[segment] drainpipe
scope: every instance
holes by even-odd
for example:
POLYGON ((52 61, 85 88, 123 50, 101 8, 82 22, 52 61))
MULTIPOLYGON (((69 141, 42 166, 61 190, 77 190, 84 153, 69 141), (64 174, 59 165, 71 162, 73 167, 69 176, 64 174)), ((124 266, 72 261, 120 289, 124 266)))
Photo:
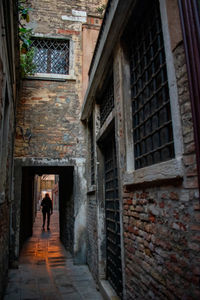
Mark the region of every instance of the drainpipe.
POLYGON ((187 69, 188 73, 189 85, 191 102, 193 123, 194 129, 194 134, 195 146, 197 162, 198 182, 199 188, 199 196, 200 194, 200 13, 200 8, 197 0, 178 0, 181 22, 186 58, 187 69))

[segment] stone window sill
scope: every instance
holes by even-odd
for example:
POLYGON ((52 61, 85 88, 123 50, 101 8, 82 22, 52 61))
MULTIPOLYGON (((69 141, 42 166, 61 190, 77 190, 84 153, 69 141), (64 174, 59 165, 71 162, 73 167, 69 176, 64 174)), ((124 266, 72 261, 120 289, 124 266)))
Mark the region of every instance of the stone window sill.
POLYGON ((168 161, 156 164, 151 166, 136 170, 130 173, 126 172, 124 178, 124 185, 127 186, 141 185, 148 184, 150 183, 151 185, 157 182, 166 181, 168 182, 177 180, 178 181, 183 179, 183 175, 184 175, 183 169, 182 158, 180 157, 181 158, 176 158, 168 161))
POLYGON ((110 128, 111 127, 115 116, 115 112, 114 109, 113 109, 108 116, 105 121, 101 128, 100 128, 96 138, 96 141, 99 142, 103 139, 105 135, 108 130, 108 128, 110 128))
POLYGON ((62 75, 64 74, 55 74, 39 73, 35 73, 34 75, 30 75, 25 77, 25 79, 40 80, 44 80, 59 81, 76 80, 76 78, 74 74, 62 75))
POLYGON ((87 194, 89 195, 97 193, 96 192, 96 185, 91 185, 88 189, 87 194))

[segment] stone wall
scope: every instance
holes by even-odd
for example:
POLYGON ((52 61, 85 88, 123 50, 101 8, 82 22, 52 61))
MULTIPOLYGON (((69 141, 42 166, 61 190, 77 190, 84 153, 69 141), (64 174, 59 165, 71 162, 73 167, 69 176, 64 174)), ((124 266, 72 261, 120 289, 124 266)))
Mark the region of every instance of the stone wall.
POLYGON ((23 89, 17 111, 17 130, 15 148, 15 156, 20 157, 37 157, 60 158, 71 156, 77 156, 84 155, 83 146, 83 140, 84 134, 79 119, 80 102, 76 90, 76 83, 70 81, 68 82, 40 81, 31 80, 23 82, 23 89), (28 128, 31 132, 31 136, 30 141, 24 137, 28 128))
POLYGON ((87 254, 87 261, 89 268, 93 275, 96 281, 98 280, 98 237, 97 218, 97 207, 96 196, 95 194, 93 195, 89 195, 88 198, 88 206, 87 225, 88 232, 87 249, 88 247, 87 254))
MULTIPOLYGON (((17 127, 15 149, 15 157, 37 157, 60 158, 72 156, 75 157, 85 156, 84 139, 84 131, 80 120, 80 110, 83 96, 82 93, 82 77, 86 76, 82 72, 82 24, 87 23, 87 14, 96 14, 98 18, 97 8, 106 1, 66 1, 62 0, 46 1, 33 0, 28 2, 31 8, 30 15, 30 22, 27 26, 33 29, 34 35, 44 37, 65 38, 71 40, 70 73, 69 79, 58 79, 50 75, 47 80, 36 80, 39 78, 29 78, 29 80, 23 80, 20 101, 17 110, 17 127), (27 136, 31 133, 30 140, 27 136)), ((95 25, 95 31, 100 27, 100 23, 95 25)), ((94 38, 91 42, 93 48, 95 45, 94 38)), ((89 54, 92 55, 92 49, 89 54)))
POLYGON ((97 14, 97 9, 107 2, 107 0, 78 0, 74 1, 70 0, 64 1, 66 0, 46 0, 42 2, 39 0, 28 0, 27 2, 32 9, 30 21, 30 25, 35 28, 42 33, 53 33, 51 32, 57 33, 57 30, 64 29, 69 26, 72 30, 80 27, 80 22, 84 23, 81 19, 73 18, 71 17, 80 17, 80 15, 72 15, 72 10, 83 11, 87 12, 87 14, 92 15, 97 14), (72 19, 67 21, 62 20, 62 16, 67 16, 72 19))
POLYGON ((1 231, 0 238, 0 299, 3 292, 3 289, 5 285, 5 279, 7 276, 8 267, 9 261, 9 205, 6 203, 0 205, 0 217, 1 215, 0 222, 0 233, 1 231))
MULTIPOLYGON (((84 79, 84 89, 86 89, 88 65, 91 58, 87 56, 87 61, 83 60, 87 53, 83 53, 84 49, 87 51, 87 47, 83 46, 83 40, 88 43, 90 50, 89 56, 92 56, 93 49, 95 45, 95 40, 101 24, 101 14, 98 14, 97 8, 107 1, 101 0, 83 1, 60 0, 46 1, 32 0, 27 2, 32 9, 30 12, 30 22, 27 27, 33 28, 34 36, 42 38, 58 38, 70 40, 70 61, 69 74, 63 76, 60 74, 46 74, 31 76, 24 78, 22 82, 20 98, 17 108, 15 149, 16 169, 18 159, 21 163, 40 160, 42 165, 44 163, 64 165, 67 167, 66 162, 72 159, 75 170, 71 184, 74 188, 70 195, 59 193, 60 201, 61 238, 65 246, 73 253, 77 263, 84 263, 86 259, 86 194, 85 172, 79 176, 79 166, 86 156, 85 129, 80 120, 81 105, 83 100, 83 77, 84 79), (92 34, 93 39, 89 42, 88 37, 94 28, 95 36, 92 34)), ((17 199, 18 203, 21 201, 19 188, 16 184, 15 191, 16 195, 20 195, 17 199)))
MULTIPOLYGON (((110 130, 115 130, 117 157, 120 208, 121 216, 121 240, 122 273, 124 287, 123 292, 123 299, 199 299, 200 295, 200 237, 200 211, 196 161, 190 98, 184 50, 179 15, 178 1, 168 0, 158 1, 161 17, 167 70, 174 141, 175 157, 161 163, 135 170, 134 163, 134 157, 132 107, 130 80, 130 64, 129 55, 130 39, 135 37, 128 35, 135 21, 134 17, 142 11, 142 4, 145 8, 145 1, 137 1, 141 11, 136 11, 132 0, 129 14, 125 15, 117 6, 116 1, 111 1, 110 11, 107 11, 107 21, 104 25, 105 30, 102 36, 92 70, 87 100, 83 108, 82 119, 88 121, 92 110, 96 120, 99 116, 97 108, 99 104, 98 97, 106 83, 109 73, 108 69, 113 70, 114 86, 114 109, 110 112, 104 124, 95 135, 97 156, 95 162, 98 166, 95 174, 97 179, 96 192, 98 214, 97 218, 98 228, 98 248, 99 280, 103 287, 102 279, 109 281, 106 272, 107 262, 105 252, 105 243, 106 227, 104 205, 105 207, 105 188, 103 147, 102 142, 110 130), (127 24, 115 33, 110 24, 123 24, 127 24), (116 4, 116 10, 109 19, 109 14, 112 10, 112 5, 116 4), (113 61, 108 55, 113 52, 113 61)), ((88 202, 93 215, 93 195, 88 194, 88 202)), ((128 6, 128 1, 120 0, 118 4, 128 6)), ((95 248, 91 248, 90 258, 93 260, 95 248)), ((89 238, 95 236, 95 229, 90 234, 89 238)), ((144 90, 147 85, 143 85, 144 90)), ((90 163, 88 159, 88 168, 90 163)))
POLYGON ((7 1, 1 1, 0 6, 0 299, 2 299, 3 291, 6 282, 9 263, 12 259, 10 251, 11 243, 12 218, 13 196, 12 176, 13 174, 13 152, 15 117, 15 107, 17 99, 17 79, 15 69, 18 65, 17 54, 18 56, 18 50, 13 51, 17 40, 16 23, 16 12, 15 1, 9 0, 7 1))
POLYGON ((124 213, 124 236, 125 258, 125 271, 127 299, 134 299, 138 297, 145 299, 198 299, 200 296, 199 279, 200 273, 200 260, 199 253, 200 247, 199 232, 200 210, 198 194, 198 188, 196 164, 196 159, 194 151, 193 128, 191 113, 191 108, 189 98, 187 77, 183 46, 181 43, 174 51, 174 58, 177 80, 178 92, 181 115, 184 149, 183 157, 184 169, 184 174, 182 180, 176 180, 158 184, 155 182, 155 187, 136 186, 124 187, 123 203, 124 213))

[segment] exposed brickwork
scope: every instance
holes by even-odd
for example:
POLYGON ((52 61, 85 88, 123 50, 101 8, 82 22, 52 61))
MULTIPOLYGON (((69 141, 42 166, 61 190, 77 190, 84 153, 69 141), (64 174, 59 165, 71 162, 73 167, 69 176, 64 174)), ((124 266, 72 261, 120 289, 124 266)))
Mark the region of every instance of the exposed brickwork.
MULTIPOLYGON (((87 31, 89 37, 93 27, 97 38, 98 31, 101 23, 101 16, 97 12, 97 8, 107 1, 103 0, 92 0, 88 1, 84 0, 72 1, 60 0, 46 1, 32 0, 28 2, 31 6, 29 27, 32 27, 35 35, 41 37, 65 38, 70 40, 70 52, 69 75, 62 79, 52 75, 41 79, 35 78, 23 79, 20 100, 17 106, 17 122, 15 145, 15 158, 22 158, 26 159, 31 158, 34 160, 46 158, 51 164, 51 160, 62 159, 68 160, 73 159, 73 164, 77 164, 86 157, 85 130, 83 125, 80 121, 80 114, 83 97, 83 87, 87 80, 89 64, 94 48, 96 40, 94 38, 90 44, 89 61, 84 59, 83 39, 86 44, 87 40, 83 36, 83 26, 84 28, 84 35, 87 31), (87 27, 87 19, 90 26, 87 27), (87 68, 83 68, 84 62, 87 68)), ((86 187, 84 175, 78 178, 76 167, 70 186, 74 186, 73 192, 69 195, 58 193, 61 200, 60 207, 60 219, 61 239, 66 248, 73 252, 75 260, 82 262, 86 260, 86 249, 85 245, 86 227, 86 217, 83 219, 78 215, 80 206, 84 203, 85 192, 84 188, 86 187)), ((68 181, 63 183, 59 183, 59 192, 65 189, 63 186, 70 185, 68 181), (60 184, 64 184, 61 189, 60 184)), ((97 277, 97 267, 94 271, 97 277)))
MULTIPOLYGON (((174 187, 170 186, 166 188, 157 188, 149 190, 138 191, 127 195, 127 189, 124 198, 124 235, 126 266, 126 282, 128 299, 135 299, 136 296, 143 296, 145 300, 152 296, 156 299, 174 299, 189 296, 194 292, 193 296, 194 300, 198 293, 198 285, 199 275, 194 273, 194 269, 196 262, 195 256, 198 254, 199 246, 198 241, 193 242, 193 233, 189 227, 193 218, 192 213, 187 209, 188 205, 192 200, 186 191, 182 198, 182 191, 177 188, 176 193, 174 187)), ((192 229, 197 230, 197 228, 192 229)))
POLYGON ((59 34, 66 35, 71 35, 75 34, 76 35, 80 35, 80 31, 70 30, 58 29, 57 33, 59 34))
POLYGON ((71 155, 78 156, 84 153, 81 147, 83 140, 83 134, 79 120, 79 112, 80 108, 77 94, 75 91, 75 83, 70 81, 71 82, 62 83, 47 81, 34 81, 25 81, 23 87, 22 97, 21 97, 17 113, 17 129, 15 153, 16 157, 37 157, 62 158, 71 155), (25 135, 27 128, 31 128, 32 135, 29 143, 23 139, 21 128, 22 128, 25 135))
POLYGON ((124 217, 125 270, 127 299, 198 299, 200 296, 200 258, 199 254, 200 248, 200 229, 199 224, 200 218, 197 185, 197 181, 196 158, 194 153, 193 128, 189 98, 186 70, 183 46, 179 44, 174 53, 174 59, 176 72, 181 115, 184 149, 184 154, 183 159, 185 174, 183 178, 183 183, 176 186, 168 185, 140 190, 136 188, 125 188, 123 197, 124 217))
POLYGON ((6 282, 6 278, 8 269, 9 255, 9 208, 7 204, 8 203, 5 203, 0 205, 0 252, 0 297, 0 299, 3 291, 3 287, 5 286, 6 282))
POLYGON ((1 1, 0 6, 0 83, 0 299, 2 299, 4 287, 6 283, 9 263, 12 259, 11 249, 12 245, 12 238, 11 233, 13 228, 11 220, 12 216, 12 212, 11 207, 13 207, 12 187, 13 163, 13 145, 14 141, 15 111, 14 107, 17 100, 17 86, 18 74, 16 74, 15 69, 18 65, 17 54, 18 56, 18 50, 13 48, 18 34, 16 23, 17 23, 16 2, 11 0, 6 1, 1 1))
MULTIPOLYGON (((33 10, 31 16, 30 21, 37 25, 37 30, 40 29, 42 33, 46 32, 47 33, 53 32, 56 33, 56 30, 62 28, 64 29, 66 25, 66 21, 62 21, 61 16, 66 15, 71 16, 72 10, 83 11, 87 11, 88 14, 97 14, 97 8, 108 1, 106 0, 79 0, 73 1, 69 0, 69 1, 62 0, 56 1, 58 0, 48 0, 44 1, 36 0, 29 0, 28 2, 33 10)), ((70 28, 79 28, 80 25, 75 22, 68 21, 67 24, 70 24, 70 28)))
POLYGON ((37 157, 62 158, 72 156, 74 157, 85 156, 85 148, 83 143, 84 137, 84 131, 80 119, 80 111, 82 99, 82 25, 83 21, 75 21, 63 20, 61 16, 76 17, 71 10, 76 10, 78 14, 97 14, 97 7, 106 2, 94 0, 90 1, 67 1, 63 0, 43 1, 35 0, 29 2, 32 9, 30 13, 30 25, 33 29, 34 34, 41 34, 45 36, 64 37, 69 37, 73 42, 72 61, 74 76, 74 80, 60 81, 56 81, 24 80, 21 93, 21 98, 17 108, 17 126, 15 149, 15 157, 37 157), (31 130, 31 138, 29 143, 28 139, 22 136, 26 134, 27 128, 31 130))

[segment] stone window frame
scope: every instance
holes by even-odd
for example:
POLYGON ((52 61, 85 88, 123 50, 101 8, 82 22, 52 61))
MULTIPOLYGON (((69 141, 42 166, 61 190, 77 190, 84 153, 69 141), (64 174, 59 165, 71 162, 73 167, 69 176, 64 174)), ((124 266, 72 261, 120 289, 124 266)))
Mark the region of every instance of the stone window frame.
POLYGON ((88 152, 87 159, 88 162, 87 167, 87 175, 88 181, 87 179, 88 184, 87 186, 88 190, 87 193, 89 194, 93 194, 96 192, 97 184, 97 178, 96 176, 98 171, 97 170, 99 166, 99 162, 97 160, 97 147, 98 149, 97 142, 97 138, 100 128, 100 109, 98 104, 94 103, 93 107, 92 108, 90 116, 87 120, 87 148, 88 152), (92 119, 93 129, 93 136, 94 156, 94 180, 92 183, 91 161, 91 156, 90 152, 91 148, 91 131, 90 124, 89 124, 92 119))
POLYGON ((74 42, 71 37, 67 37, 62 35, 57 36, 51 35, 39 34, 35 34, 34 33, 33 38, 43 39, 60 40, 64 40, 69 41, 69 73, 67 74, 59 74, 41 73, 36 73, 32 75, 26 76, 26 78, 33 79, 60 80, 76 80, 75 74, 74 71, 74 42))
MULTIPOLYGON (((170 38, 168 17, 166 4, 166 0, 159 0, 160 6, 160 10, 162 27, 166 60, 169 90, 172 124, 174 140, 174 145, 175 157, 170 160, 151 165, 140 169, 135 170, 134 149, 134 144, 132 136, 132 121, 128 122, 125 122, 125 136, 126 158, 126 167, 124 179, 124 185, 134 184, 138 184, 146 182, 150 182, 160 180, 170 179, 183 177, 183 165, 182 161, 183 147, 183 142, 181 121, 179 104, 178 103, 178 95, 176 79, 175 70, 173 59, 173 55, 171 47, 171 42, 170 38)), ((126 113, 126 119, 132 120, 132 114, 130 94, 130 86, 128 83, 128 86, 123 87, 124 100, 128 97, 129 101, 129 105, 124 105, 125 115, 126 113)), ((126 60, 124 63, 124 67, 126 74, 129 72, 128 76, 130 77, 130 71, 126 71, 129 66, 129 62, 126 60)))

